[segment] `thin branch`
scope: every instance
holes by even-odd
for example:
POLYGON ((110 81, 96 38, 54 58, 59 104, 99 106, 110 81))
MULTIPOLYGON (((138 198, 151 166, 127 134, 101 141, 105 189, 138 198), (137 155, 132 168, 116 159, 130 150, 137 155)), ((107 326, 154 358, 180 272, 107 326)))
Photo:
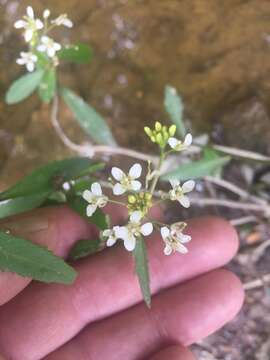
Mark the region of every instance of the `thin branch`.
POLYGON ((270 282, 270 274, 266 274, 260 278, 253 280, 244 284, 243 287, 245 291, 249 290, 264 286, 268 283, 270 282))
POLYGON ((239 226, 250 223, 256 223, 258 222, 258 218, 256 216, 250 215, 251 216, 246 216, 234 219, 232 219, 228 222, 232 223, 230 224, 234 226, 239 226))

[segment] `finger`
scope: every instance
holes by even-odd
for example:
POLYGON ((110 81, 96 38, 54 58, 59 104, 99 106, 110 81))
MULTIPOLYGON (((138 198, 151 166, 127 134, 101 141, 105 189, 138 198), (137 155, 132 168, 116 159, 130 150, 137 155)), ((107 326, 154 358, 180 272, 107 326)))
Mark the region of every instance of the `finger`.
POLYGON ((46 360, 66 360, 78 358, 82 360, 90 359, 133 360, 147 357, 157 348, 172 343, 180 343, 184 345, 188 345, 203 338, 214 332, 234 317, 242 306, 243 298, 243 291, 241 283, 232 273, 224 270, 217 270, 170 289, 156 296, 153 300, 152 310, 147 309, 144 304, 140 304, 128 310, 122 312, 112 317, 88 326, 76 337, 67 344, 47 357, 46 360))
POLYGON ((195 358, 190 350, 181 346, 177 345, 173 345, 175 346, 170 346, 160 351, 153 356, 149 357, 148 360, 195 360, 195 358))
MULTIPOLYGON (((13 235, 22 237, 40 245, 44 245, 54 252, 58 256, 66 257, 74 243, 80 239, 85 238, 92 238, 96 237, 96 227, 92 224, 88 223, 84 220, 72 210, 67 207, 57 207, 53 208, 46 208, 40 209, 15 217, 13 217, 0 224, 1 229, 9 230, 13 235)), ((0 272, 0 306, 8 301, 27 286, 32 279, 26 278, 10 272, 0 272)), ((119 208, 113 205, 107 209, 113 216, 113 221, 119 221, 123 214, 119 208)))
MULTIPOLYGON (((48 286, 34 283, 19 296, 0 310, 0 345, 16 357, 17 351, 26 356, 32 354, 29 359, 39 358, 61 345, 78 333, 88 323, 101 319, 141 301, 141 296, 134 269, 133 259, 121 246, 103 252, 81 262, 77 267, 79 275, 75 283, 71 286, 52 285, 48 286), (14 329, 17 329, 16 340, 14 336, 14 329)), ((149 257, 151 273, 152 292, 156 293, 161 289, 166 288, 222 265, 232 257, 237 247, 237 238, 233 229, 227 222, 216 218, 204 218, 191 221, 189 225, 189 232, 193 237, 188 256, 175 255, 171 257, 163 256, 163 243, 158 235, 149 240, 149 257)))

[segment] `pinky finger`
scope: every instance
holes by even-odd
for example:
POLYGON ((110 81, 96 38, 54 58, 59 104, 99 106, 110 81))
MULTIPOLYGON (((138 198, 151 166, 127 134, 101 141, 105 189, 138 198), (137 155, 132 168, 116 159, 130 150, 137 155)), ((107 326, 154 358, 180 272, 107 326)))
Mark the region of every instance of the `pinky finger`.
POLYGON ((168 360, 166 359, 175 360, 195 360, 195 358, 191 351, 179 345, 176 345, 165 348, 154 355, 147 359, 150 360, 168 360))

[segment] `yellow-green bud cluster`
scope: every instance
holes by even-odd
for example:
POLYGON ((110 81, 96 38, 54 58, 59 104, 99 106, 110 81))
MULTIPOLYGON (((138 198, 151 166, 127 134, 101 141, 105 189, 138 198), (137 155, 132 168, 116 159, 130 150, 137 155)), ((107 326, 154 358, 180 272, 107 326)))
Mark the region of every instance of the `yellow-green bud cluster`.
POLYGON ((174 136, 176 131, 176 126, 172 125, 168 128, 167 126, 163 125, 159 122, 156 122, 155 125, 154 129, 150 129, 149 127, 144 127, 145 132, 153 143, 157 143, 161 148, 165 148, 166 145, 169 138, 174 136))
POLYGON ((143 215, 147 214, 152 205, 152 194, 148 192, 139 192, 141 193, 132 194, 128 196, 128 206, 129 213, 131 213, 135 211, 140 211, 143 215))

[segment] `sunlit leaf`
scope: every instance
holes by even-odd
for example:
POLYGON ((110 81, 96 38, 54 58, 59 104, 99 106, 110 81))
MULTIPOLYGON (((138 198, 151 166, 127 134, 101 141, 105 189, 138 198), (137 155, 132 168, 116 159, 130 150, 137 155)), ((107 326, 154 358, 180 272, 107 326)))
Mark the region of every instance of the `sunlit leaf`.
POLYGON ((182 181, 189 179, 201 178, 207 175, 212 175, 217 169, 222 167, 230 161, 230 156, 222 156, 224 157, 219 157, 215 159, 204 159, 180 165, 179 167, 172 171, 162 175, 161 180, 165 180, 167 181, 172 179, 176 179, 182 181))
POLYGON ((14 104, 19 102, 25 99, 33 93, 40 83, 43 76, 44 72, 43 70, 38 70, 34 72, 24 75, 12 83, 8 90, 6 94, 6 98, 5 99, 8 104, 14 104))
POLYGON ((71 159, 66 159, 52 162, 35 170, 29 175, 28 175, 23 178, 13 186, 0 194, 0 200, 13 198, 21 196, 31 195, 40 192, 57 190, 63 183, 86 173, 86 172, 91 173, 92 169, 91 168, 95 169, 96 163, 93 163, 90 159, 86 158, 69 158, 71 159))
POLYGON ((39 93, 40 97, 45 103, 49 103, 51 101, 55 94, 56 88, 56 72, 54 68, 53 68, 46 70, 42 78, 41 82, 39 86, 39 93))
POLYGON ((94 214, 90 217, 87 217, 86 212, 86 208, 88 204, 82 197, 83 196, 73 195, 75 196, 70 196, 67 200, 68 205, 81 216, 88 220, 91 223, 95 224, 100 230, 104 230, 107 229, 108 225, 107 218, 106 220, 106 215, 99 209, 96 210, 94 214))
POLYGON ((66 88, 61 88, 61 94, 64 100, 67 105, 72 111, 75 117, 80 125, 89 136, 99 144, 106 144, 114 146, 116 143, 110 130, 104 119, 89 105, 80 97, 70 90, 66 88))
POLYGON ((24 239, 10 235, 4 232, 0 232, 0 267, 1 271, 5 271, 14 272, 20 275, 44 282, 49 283, 57 283, 70 284, 75 280, 76 274, 75 270, 71 267, 62 259, 56 256, 51 252, 45 248, 24 239))
POLYGON ((78 241, 74 246, 69 254, 69 258, 72 260, 77 260, 86 257, 99 251, 100 247, 100 239, 88 240, 85 239, 78 241))
POLYGON ((182 137, 184 137, 186 133, 185 125, 183 119, 183 114, 184 106, 181 98, 177 93, 176 89, 175 88, 168 85, 165 87, 164 100, 164 105, 166 110, 170 117, 170 120, 176 125, 178 134, 182 137))
POLYGON ((150 282, 148 265, 147 250, 145 245, 145 241, 142 237, 138 237, 136 241, 136 246, 133 252, 134 257, 135 261, 135 266, 138 279, 143 297, 145 302, 150 309, 151 305, 151 299, 150 282))
POLYGON ((31 195, 13 198, 14 199, 9 199, 0 201, 0 219, 2 219, 9 216, 19 214, 36 208, 40 206, 46 199, 49 193, 47 192, 41 192, 43 193, 38 193, 31 195))
POLYGON ((61 50, 57 52, 58 58, 61 60, 65 60, 70 61, 76 63, 82 64, 90 62, 91 58, 92 58, 93 54, 92 48, 86 44, 78 43, 79 44, 74 44, 68 45, 61 49, 61 50))

